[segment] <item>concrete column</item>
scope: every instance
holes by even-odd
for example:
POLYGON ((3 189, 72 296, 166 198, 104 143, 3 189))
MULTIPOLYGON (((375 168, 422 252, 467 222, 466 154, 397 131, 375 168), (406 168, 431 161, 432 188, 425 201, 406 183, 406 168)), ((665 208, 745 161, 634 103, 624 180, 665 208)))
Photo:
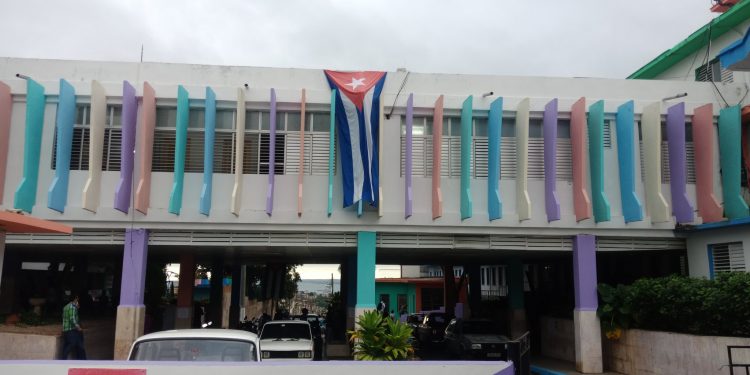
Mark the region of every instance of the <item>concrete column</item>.
POLYGON ((176 329, 192 328, 192 322, 194 311, 194 302, 193 297, 195 280, 196 264, 194 255, 190 253, 184 253, 180 255, 180 263, 179 286, 177 300, 177 304, 175 324, 176 329))
POLYGON ((469 309, 470 317, 476 317, 480 315, 481 299, 481 284, 480 265, 464 265, 464 271, 468 274, 469 290, 469 309))
POLYGON ((242 276, 242 266, 238 264, 232 265, 232 277, 229 318, 228 327, 231 329, 236 329, 239 325, 239 320, 245 316, 240 316, 240 309, 243 299, 241 294, 242 276))
POLYGON ((527 330, 526 314, 524 296, 524 272, 522 259, 515 257, 510 260, 507 268, 508 272, 509 295, 510 315, 510 331, 512 338, 516 338, 524 334, 527 330))
POLYGON ((207 320, 212 322, 211 328, 218 328, 222 327, 223 303, 223 286, 224 262, 222 258, 217 258, 213 260, 211 267, 210 290, 210 300, 208 308, 207 320))
POLYGON ((375 282, 376 248, 376 232, 366 232, 362 231, 357 233, 357 254, 356 295, 355 316, 359 316, 366 311, 376 309, 375 282))
POLYGON ((133 341, 144 333, 145 309, 143 302, 145 288, 146 266, 148 247, 148 231, 144 229, 126 229, 125 236, 120 301, 117 311, 114 357, 115 360, 122 360, 126 359, 133 341))
POLYGON ((2 274, 3 266, 5 255, 5 242, 6 234, 5 230, 1 229, 0 230, 0 290, 2 290, 2 274))
POLYGON ((347 256, 346 257, 342 264, 341 285, 341 293, 342 301, 345 307, 346 321, 346 330, 353 330, 355 327, 355 309, 357 292, 356 287, 357 283, 356 276, 357 259, 356 254, 347 256))
POLYGON ((576 364, 577 371, 584 373, 599 373, 603 372, 601 333, 600 321, 596 313, 598 306, 596 260, 596 250, 595 235, 575 235, 573 239, 573 265, 575 300, 574 321, 576 364))

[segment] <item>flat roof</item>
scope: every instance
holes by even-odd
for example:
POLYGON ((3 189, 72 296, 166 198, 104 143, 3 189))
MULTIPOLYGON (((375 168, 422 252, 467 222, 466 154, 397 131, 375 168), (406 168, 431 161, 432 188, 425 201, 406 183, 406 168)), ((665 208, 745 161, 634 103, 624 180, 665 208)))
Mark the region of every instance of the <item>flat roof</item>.
POLYGON ((73 230, 71 226, 66 225, 52 221, 37 218, 19 213, 8 211, 0 211, 0 230, 10 233, 51 233, 72 234, 73 230))

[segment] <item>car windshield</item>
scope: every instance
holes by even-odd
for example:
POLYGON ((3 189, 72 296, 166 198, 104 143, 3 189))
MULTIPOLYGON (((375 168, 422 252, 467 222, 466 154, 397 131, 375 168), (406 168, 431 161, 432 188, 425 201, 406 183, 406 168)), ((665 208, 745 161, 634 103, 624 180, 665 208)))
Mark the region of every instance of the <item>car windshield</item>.
POLYGON ((303 339, 310 340, 311 336, 309 325, 307 324, 283 323, 277 324, 266 324, 263 328, 260 339, 275 339, 280 340, 284 339, 295 340, 303 339))
POLYGON ((129 360, 148 361, 212 361, 235 362, 257 361, 254 343, 246 341, 214 339, 185 338, 187 339, 162 339, 139 342, 135 345, 129 360))
POLYGON ((464 321, 462 328, 464 334, 491 334, 498 333, 497 327, 491 322, 487 321, 464 321))

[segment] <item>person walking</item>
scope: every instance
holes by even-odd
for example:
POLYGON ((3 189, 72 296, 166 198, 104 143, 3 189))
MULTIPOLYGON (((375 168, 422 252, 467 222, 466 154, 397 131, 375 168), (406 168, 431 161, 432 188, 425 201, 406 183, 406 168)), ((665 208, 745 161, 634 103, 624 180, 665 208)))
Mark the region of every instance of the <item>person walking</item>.
POLYGON ((83 332, 79 320, 79 311, 80 303, 78 295, 73 295, 70 302, 64 306, 63 311, 62 327, 63 333, 63 344, 62 359, 67 360, 71 352, 73 353, 73 359, 80 360, 86 360, 86 355, 83 340, 83 332))

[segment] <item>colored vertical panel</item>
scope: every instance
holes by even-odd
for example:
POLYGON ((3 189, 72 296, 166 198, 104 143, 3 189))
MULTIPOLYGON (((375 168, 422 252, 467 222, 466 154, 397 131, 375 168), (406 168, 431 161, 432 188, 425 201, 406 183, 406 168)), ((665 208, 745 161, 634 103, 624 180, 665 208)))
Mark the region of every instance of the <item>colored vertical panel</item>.
POLYGON ((405 170, 404 174, 405 188, 405 218, 408 218, 412 216, 413 205, 412 184, 412 172, 413 122, 413 94, 410 94, 407 100, 405 125, 406 127, 405 154, 405 170))
POLYGON ((48 208, 63 213, 67 202, 73 133, 76 111, 76 97, 74 88, 65 80, 61 78, 57 111, 56 116, 56 143, 55 176, 49 189, 47 203, 48 208))
POLYGON ((203 184, 200 199, 200 213, 204 215, 209 216, 211 208, 212 193, 213 171, 214 146, 215 136, 216 114, 216 97, 214 92, 210 87, 206 87, 205 110, 205 123, 204 130, 205 134, 204 141, 204 167, 203 184))
POLYGON ((103 87, 97 80, 92 81, 91 96, 90 132, 89 153, 89 163, 88 178, 83 190, 82 204, 82 208, 95 213, 100 203, 100 195, 102 168, 103 142, 107 116, 106 93, 103 87))
MULTIPOLYGON (((442 216, 443 208, 443 202, 441 186, 441 173, 442 147, 433 146, 433 151, 432 158, 433 162, 432 173, 432 216, 433 220, 442 216)), ((433 145, 442 145, 443 112, 444 96, 440 95, 434 104, 433 125, 433 145)))
POLYGON ((114 208, 124 213, 128 213, 130 207, 133 181, 134 159, 137 116, 137 101, 135 89, 129 82, 125 81, 123 83, 122 127, 122 131, 120 171, 120 179, 115 192, 114 208))
POLYGON ((529 99, 525 98, 519 103, 516 113, 516 125, 517 158, 516 194, 517 200, 517 209, 518 219, 521 221, 530 219, 531 215, 531 206, 530 197, 528 191, 528 152, 529 130, 529 99))
POLYGON ((3 204, 5 182, 9 144, 12 103, 12 99, 10 87, 0 81, 0 204, 3 204))
POLYGON ((723 220, 723 209, 715 195, 714 190, 714 149, 716 141, 715 129, 713 123, 713 104, 707 104, 703 106, 695 108, 692 121, 692 125, 694 148, 694 156, 696 179, 696 189, 698 210, 703 222, 708 223, 715 222, 723 220))
POLYGON ((598 307, 596 253, 596 237, 593 235, 582 234, 573 236, 573 263, 575 302, 575 309, 579 311, 596 311, 598 307))
POLYGON ((461 114, 461 155, 460 207, 462 220, 472 217, 472 202, 470 180, 470 168, 471 156, 472 134, 473 106, 473 96, 470 96, 463 102, 461 114))
POLYGON ((671 216, 668 204, 662 194, 661 159, 661 103, 657 102, 645 107, 642 114, 641 121, 642 144, 644 159, 643 163, 645 170, 645 182, 646 199, 649 215, 653 223, 664 222, 669 221, 671 216))
POLYGON ((181 210, 184 179, 184 169, 186 154, 187 131, 189 119, 189 95, 185 88, 181 85, 178 86, 177 103, 176 126, 175 155, 174 156, 174 179, 170 196, 169 208, 169 212, 174 214, 179 215, 181 210))
POLYGON ((144 301, 146 269, 148 253, 148 242, 149 234, 147 229, 135 229, 127 228, 125 231, 124 251, 123 256, 121 286, 120 306, 142 306, 144 301))
POLYGON ((138 150, 140 167, 140 174, 135 197, 135 209, 145 215, 147 213, 150 202, 151 179, 152 165, 153 145, 156 116, 156 103, 154 90, 148 82, 144 82, 141 110, 141 128, 138 132, 140 140, 140 145, 138 150))
POLYGON ((299 161, 298 184, 297 211, 298 217, 302 217, 303 207, 303 187, 305 168, 304 170, 305 150, 305 130, 306 108, 306 93, 305 89, 301 89, 300 118, 300 154, 299 161))
POLYGON ((642 205, 636 194, 635 186, 635 153, 634 130, 634 102, 631 100, 619 106, 616 116, 616 133, 618 156, 620 184, 621 200, 624 219, 626 223, 630 222, 641 221, 643 217, 642 205))
POLYGON ((356 297, 357 295, 356 308, 375 308, 375 277, 376 255, 376 233, 361 231, 357 233, 357 279, 356 288, 357 290, 356 297))
POLYGON ((605 222, 611 219, 609 202, 605 192, 604 183, 604 124, 604 102, 600 100, 596 102, 589 107, 588 127, 589 143, 590 172, 594 218, 596 222, 605 222))
POLYGON ((574 211, 575 211, 576 221, 580 221, 591 218, 592 214, 592 207, 586 183, 587 161, 586 119, 585 112, 585 98, 582 97, 571 106, 570 134, 571 133, 573 185, 574 211))
POLYGON ((719 144, 722 186, 723 188, 724 212, 725 216, 729 219, 736 219, 749 216, 748 207, 741 194, 741 151, 740 106, 733 106, 727 108, 721 109, 719 117, 719 144))
POLYGON ((266 202, 266 214, 270 216, 272 215, 274 194, 275 170, 275 157, 276 135, 276 117, 277 113, 276 108, 276 96, 275 89, 271 88, 270 95, 270 130, 269 165, 268 178, 266 202))
POLYGON ((679 103, 668 108, 667 113, 667 131, 670 174, 670 183, 672 203, 672 209, 677 223, 688 223, 694 220, 693 208, 689 202, 686 189, 687 181, 686 151, 685 138, 685 107, 684 103, 679 103))
POLYGON ((559 220, 561 216, 560 209, 560 205, 556 189, 556 165, 557 143, 558 103, 558 99, 554 99, 545 106, 543 118, 544 156, 545 184, 545 205, 548 222, 559 220))
POLYGON ((488 216, 490 221, 502 218, 502 201, 499 187, 501 150, 501 138, 503 107, 503 98, 497 98, 490 104, 490 108, 488 116, 488 170, 487 174, 488 178, 488 216))
POLYGON ((335 106, 337 95, 337 90, 333 89, 331 92, 330 117, 329 136, 329 141, 328 186, 328 190, 327 197, 328 201, 327 214, 330 217, 333 211, 333 187, 335 151, 335 106))
POLYGON ((231 212, 238 217, 241 209, 241 202, 243 183, 243 166, 245 123, 246 110, 245 105, 245 97, 243 89, 238 89, 237 92, 236 115, 235 132, 236 130, 235 143, 235 180, 232 193, 231 212))
POLYGON ((38 182, 38 176, 44 115, 44 110, 46 98, 43 86, 31 79, 27 79, 26 108, 26 121, 24 149, 24 157, 23 176, 21 181, 15 192, 14 203, 14 208, 30 213, 36 202, 36 194, 38 182))

